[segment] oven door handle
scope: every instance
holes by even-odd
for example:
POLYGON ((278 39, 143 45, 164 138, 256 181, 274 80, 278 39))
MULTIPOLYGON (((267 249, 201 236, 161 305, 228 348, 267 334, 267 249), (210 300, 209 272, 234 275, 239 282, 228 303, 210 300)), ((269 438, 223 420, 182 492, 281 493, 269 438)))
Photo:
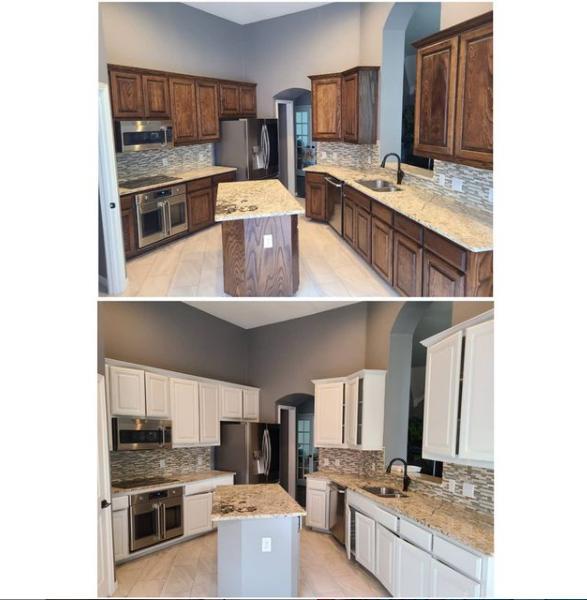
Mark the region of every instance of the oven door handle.
POLYGON ((159 427, 160 434, 161 436, 159 444, 159 447, 162 448, 164 447, 165 439, 165 429, 162 425, 161 427, 159 427))
POLYGON ((159 533, 159 539, 163 540, 166 539, 166 506, 164 502, 159 505, 159 511, 160 519, 161 523, 159 533))

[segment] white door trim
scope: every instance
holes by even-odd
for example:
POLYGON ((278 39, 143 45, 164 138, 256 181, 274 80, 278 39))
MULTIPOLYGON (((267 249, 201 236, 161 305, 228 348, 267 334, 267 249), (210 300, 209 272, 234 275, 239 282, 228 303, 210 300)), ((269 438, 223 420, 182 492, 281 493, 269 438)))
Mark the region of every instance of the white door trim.
POLYGON ((279 117, 279 104, 286 104, 286 109, 287 121, 286 125, 287 139, 287 171, 288 189, 295 197, 295 162, 296 154, 294 124, 294 104, 293 100, 275 100, 275 114, 278 119, 279 117))

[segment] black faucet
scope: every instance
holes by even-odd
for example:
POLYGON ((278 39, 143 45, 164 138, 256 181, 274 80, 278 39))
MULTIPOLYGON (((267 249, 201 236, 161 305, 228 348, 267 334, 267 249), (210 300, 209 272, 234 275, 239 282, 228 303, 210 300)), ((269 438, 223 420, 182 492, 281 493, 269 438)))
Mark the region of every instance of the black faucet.
POLYGON ((391 468, 394 462, 398 461, 402 462, 404 466, 403 485, 403 490, 405 493, 408 489, 411 480, 408 476, 407 472, 408 466, 407 462, 403 459, 398 457, 399 458, 393 458, 389 463, 387 467, 386 472, 388 475, 391 471, 391 468))
POLYGON ((386 161, 388 157, 393 156, 397 159, 398 164, 397 171, 397 180, 396 178, 397 185, 400 185, 404 177, 404 173, 401 168, 401 160, 398 154, 392 152, 385 155, 381 163, 381 168, 385 168, 386 161))

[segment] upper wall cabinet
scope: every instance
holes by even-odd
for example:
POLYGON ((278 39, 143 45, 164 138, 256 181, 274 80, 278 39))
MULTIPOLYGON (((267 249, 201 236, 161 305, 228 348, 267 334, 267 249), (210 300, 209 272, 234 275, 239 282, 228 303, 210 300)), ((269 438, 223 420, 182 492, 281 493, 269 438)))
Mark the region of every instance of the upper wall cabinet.
POLYGON ((256 117, 256 84, 249 84, 234 82, 227 82, 221 81, 219 84, 219 94, 220 118, 227 118, 256 117))
POLYGON ((112 108, 112 114, 114 118, 123 119, 138 119, 144 117, 144 109, 143 86, 141 74, 134 72, 111 69, 109 74, 110 78, 110 85, 112 108))
POLYGON ((191 78, 185 78, 173 77, 169 80, 171 103, 171 108, 173 123, 173 134, 175 145, 194 143, 198 142, 198 122, 196 110, 196 88, 195 81, 191 78))
POLYGON ((219 108, 218 110, 218 84, 215 82, 200 80, 196 80, 197 119, 198 127, 198 139, 201 141, 210 142, 219 141, 220 137, 219 108))
POLYGON ((220 420, 235 421, 247 420, 256 421, 259 417, 259 390, 255 388, 246 388, 233 385, 223 385, 220 392, 221 396, 220 420))
POLYGON ((342 86, 341 77, 338 73, 333 75, 315 76, 310 78, 312 81, 312 139, 322 141, 339 141, 342 139, 341 128, 341 88, 342 86))
POLYGON ((169 119, 171 115, 170 106, 168 78, 166 76, 151 74, 142 74, 145 114, 145 118, 150 119, 169 119))
POLYGON ((493 13, 490 12, 418 41, 414 45, 417 49, 414 146, 414 154, 486 168, 493 168, 493 13))

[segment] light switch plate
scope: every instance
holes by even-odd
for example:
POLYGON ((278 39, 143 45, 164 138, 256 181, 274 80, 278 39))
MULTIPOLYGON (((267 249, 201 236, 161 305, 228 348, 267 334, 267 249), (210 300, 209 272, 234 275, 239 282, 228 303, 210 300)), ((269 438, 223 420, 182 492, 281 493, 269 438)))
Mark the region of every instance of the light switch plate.
POLYGON ((340 465, 340 459, 335 459, 335 466, 339 467, 340 465))
POLYGON ((446 182, 446 179, 444 174, 439 174, 438 177, 438 183, 439 185, 444 187, 446 182))
POLYGON ((456 481, 454 480, 448 480, 448 491, 454 493, 456 489, 456 481))
POLYGON ((337 152, 333 152, 332 154, 332 158, 335 160, 339 159, 338 158, 338 154, 337 152))
POLYGON ((268 537, 263 537, 262 540, 262 553, 271 552, 271 546, 272 538, 268 537))
POLYGON ((165 158, 162 158, 163 167, 164 166, 168 166, 169 162, 167 158, 163 157, 165 158))
POLYGON ((330 462, 328 458, 324 458, 324 464, 325 466, 329 466, 330 462))
POLYGON ((463 188, 463 180, 459 178, 453 177, 452 180, 452 190, 462 192, 463 188))
POLYGON ((166 463, 165 459, 162 459, 158 462, 160 462, 160 468, 162 468, 162 469, 166 467, 166 463))
POLYGON ((493 188, 490 188, 488 192, 488 200, 489 202, 493 202, 493 188))
POLYGON ((475 497, 475 493, 474 495, 475 488, 474 484, 470 483, 463 483, 463 487, 462 492, 463 496, 473 498, 475 497))
POLYGON ((323 159, 327 158, 327 153, 324 151, 323 151, 319 154, 321 154, 321 158, 323 159))
POLYGON ((263 246, 265 249, 274 247, 273 246, 273 239, 272 234, 264 234, 263 239, 263 246))

